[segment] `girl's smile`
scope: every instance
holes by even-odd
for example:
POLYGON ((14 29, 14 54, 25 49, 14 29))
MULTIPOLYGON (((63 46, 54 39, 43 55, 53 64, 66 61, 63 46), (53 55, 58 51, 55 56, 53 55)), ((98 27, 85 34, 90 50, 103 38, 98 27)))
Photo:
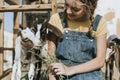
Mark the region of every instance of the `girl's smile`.
POLYGON ((65 6, 66 12, 68 19, 78 21, 83 21, 86 20, 87 13, 86 12, 86 5, 83 3, 79 1, 73 0, 66 0, 65 6), (83 20, 83 19, 84 19, 85 20, 83 20))

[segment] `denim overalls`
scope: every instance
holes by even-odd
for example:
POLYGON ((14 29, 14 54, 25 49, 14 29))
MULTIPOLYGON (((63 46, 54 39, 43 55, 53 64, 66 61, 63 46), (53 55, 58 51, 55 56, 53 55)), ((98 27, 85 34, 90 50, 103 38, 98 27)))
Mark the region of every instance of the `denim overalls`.
MULTIPOLYGON (((91 60, 92 59, 96 57, 96 40, 93 38, 91 38, 87 36, 89 34, 86 32, 78 32, 67 30, 65 32, 64 30, 63 40, 59 43, 56 53, 57 58, 59 58, 63 64, 67 65, 68 66, 72 66, 81 64, 91 60)), ((104 80, 104 78, 101 70, 99 69, 97 70, 86 73, 79 74, 72 76, 70 76, 63 80, 104 80)), ((93 29, 96 30, 99 22, 101 18, 101 16, 97 15, 95 19, 94 26, 93 24, 93 29)))

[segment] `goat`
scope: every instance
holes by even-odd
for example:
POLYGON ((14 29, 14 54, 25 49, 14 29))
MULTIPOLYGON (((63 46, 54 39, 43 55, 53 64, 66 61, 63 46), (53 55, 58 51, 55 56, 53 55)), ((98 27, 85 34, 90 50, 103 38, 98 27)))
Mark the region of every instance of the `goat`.
MULTIPOLYGON (((31 52, 34 52, 36 56, 36 53, 38 53, 37 55, 41 54, 42 56, 47 57, 50 55, 52 54, 50 53, 55 53, 55 50, 59 41, 63 35, 62 34, 60 30, 55 27, 49 24, 48 25, 48 20, 47 20, 45 21, 44 21, 42 25, 38 25, 37 27, 37 32, 35 32, 36 30, 35 31, 34 27, 30 28, 26 27, 25 29, 20 29, 20 33, 18 37, 16 38, 15 53, 15 58, 12 70, 12 76, 11 80, 20 80, 22 78, 21 67, 24 66, 29 63, 30 64, 30 68, 28 72, 28 80, 37 80, 39 79, 35 78, 36 75, 35 70, 36 68, 35 63, 40 62, 40 59, 36 60, 36 57, 33 56, 31 52), (42 45, 42 49, 41 47, 40 51, 36 52, 39 46, 40 48, 42 45), (52 43, 53 41, 55 45, 53 46, 51 45, 51 43, 54 44, 52 43), (53 47, 50 47, 48 46, 52 46, 53 47), (24 57, 21 57, 22 56, 24 57)), ((39 76, 40 78, 40 75, 39 76)))
POLYGON ((108 70, 109 72, 110 79, 109 77, 109 79, 112 80, 113 75, 114 71, 113 69, 114 67, 114 62, 115 60, 115 65, 118 70, 118 72, 119 76, 118 76, 120 80, 120 38, 116 35, 111 35, 108 39, 107 43, 108 41, 108 48, 110 48, 112 50, 109 54, 106 60, 106 75, 105 73, 106 80, 108 80, 108 70))
MULTIPOLYGON (((35 63, 37 62, 35 58, 35 56, 34 56, 28 52, 30 51, 34 51, 36 48, 37 50, 40 45, 41 47, 41 42, 40 38, 41 38, 40 34, 40 30, 42 25, 40 24, 41 25, 37 25, 37 30, 36 34, 33 33, 30 28, 26 27, 25 29, 21 30, 20 31, 20 35, 16 38, 15 47, 15 58, 12 70, 12 76, 11 80, 21 80, 21 74, 22 76, 21 72, 21 68, 22 66, 27 64, 30 63, 30 68, 28 72, 28 78, 29 80, 33 80, 35 75, 35 63), (32 55, 30 60, 29 57, 30 59, 30 54, 31 55, 32 55), (23 56, 23 58, 20 57, 23 56)), ((45 53, 47 56, 47 52, 45 52, 47 48, 47 45, 45 44, 42 49, 41 52, 45 57, 45 53)))

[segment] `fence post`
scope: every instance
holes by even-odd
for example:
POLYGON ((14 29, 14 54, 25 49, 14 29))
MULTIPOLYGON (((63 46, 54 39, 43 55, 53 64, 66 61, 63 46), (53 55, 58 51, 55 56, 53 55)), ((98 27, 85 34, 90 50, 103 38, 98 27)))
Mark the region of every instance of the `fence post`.
MULTIPOLYGON (((2 21, 0 23, 0 77, 3 73, 3 65, 4 53, 3 49, 4 45, 4 28, 3 25, 4 27, 3 23, 4 21, 3 20, 4 16, 3 18, 4 14, 2 13, 0 13, 0 18, 2 21)), ((0 0, 0 7, 3 6, 4 0, 0 0)))
POLYGON ((57 11, 57 0, 52 0, 52 14, 56 13, 57 11))

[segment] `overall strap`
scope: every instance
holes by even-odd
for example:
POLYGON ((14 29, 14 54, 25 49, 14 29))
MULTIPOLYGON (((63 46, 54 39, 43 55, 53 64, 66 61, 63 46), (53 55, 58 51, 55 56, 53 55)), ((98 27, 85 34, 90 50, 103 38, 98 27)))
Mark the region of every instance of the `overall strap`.
POLYGON ((93 30, 96 31, 99 23, 102 17, 103 16, 97 15, 96 15, 93 25, 93 30))
MULTIPOLYGON (((59 12, 59 14, 63 28, 67 28, 68 26, 67 19, 66 18, 65 11, 63 12, 59 12)), ((102 17, 103 16, 97 15, 96 15, 93 25, 93 30, 96 31, 99 23, 102 17)))

